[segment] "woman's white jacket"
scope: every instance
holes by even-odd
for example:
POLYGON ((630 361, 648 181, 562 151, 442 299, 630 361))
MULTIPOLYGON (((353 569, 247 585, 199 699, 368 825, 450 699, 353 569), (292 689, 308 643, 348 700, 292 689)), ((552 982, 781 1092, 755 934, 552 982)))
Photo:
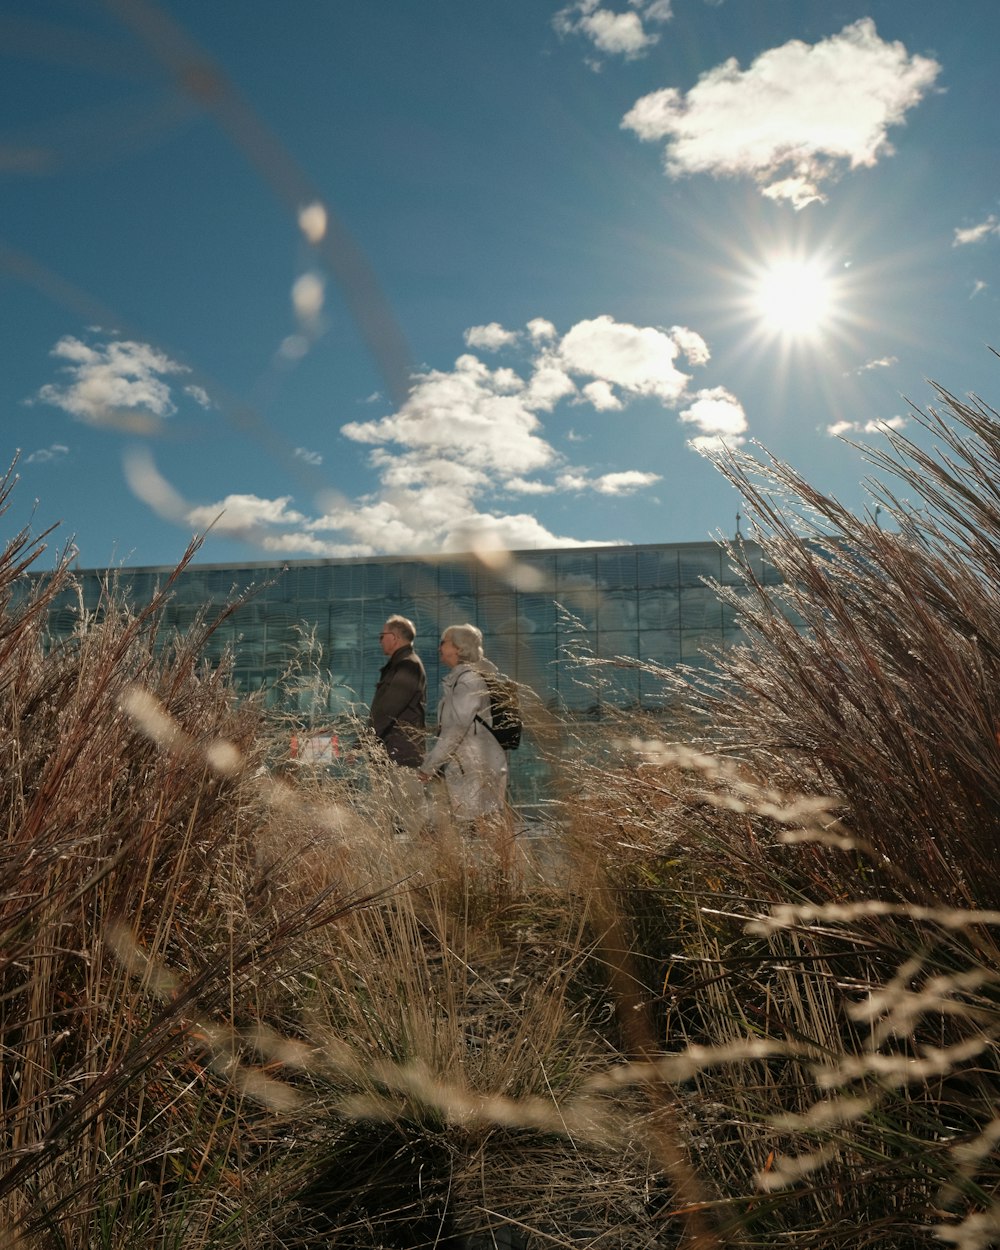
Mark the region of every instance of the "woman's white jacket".
POLYGON ((461 820, 472 820, 503 808, 507 777, 506 754, 487 726, 492 723, 489 692, 481 672, 496 672, 491 662, 484 659, 475 665, 463 663, 457 665, 444 677, 439 708, 439 736, 423 761, 422 771, 433 773, 442 769, 454 815, 461 820))

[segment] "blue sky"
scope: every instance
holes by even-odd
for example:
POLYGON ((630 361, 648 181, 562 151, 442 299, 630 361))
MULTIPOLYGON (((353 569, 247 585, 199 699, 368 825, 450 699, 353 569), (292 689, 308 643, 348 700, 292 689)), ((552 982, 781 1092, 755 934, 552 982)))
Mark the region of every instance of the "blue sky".
POLYGON ((1000 254, 1000 112, 994 65, 1000 22, 997 0, 844 0, 378 0, 374 2, 249 0, 0 0, 0 409, 8 461, 20 448, 19 482, 6 527, 59 525, 53 547, 74 541, 82 566, 173 564, 192 533, 213 526, 199 559, 220 562, 607 542, 695 541, 733 531, 742 503, 711 462, 712 447, 761 444, 853 509, 865 509, 867 466, 845 437, 878 445, 888 424, 919 439, 906 404, 934 402, 930 381, 997 403, 997 261, 1000 254))

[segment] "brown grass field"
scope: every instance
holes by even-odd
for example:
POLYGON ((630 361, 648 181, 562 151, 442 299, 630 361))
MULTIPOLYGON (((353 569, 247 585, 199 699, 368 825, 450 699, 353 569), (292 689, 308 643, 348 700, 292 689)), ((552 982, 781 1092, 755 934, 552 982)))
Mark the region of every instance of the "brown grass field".
POLYGON ((533 839, 515 824, 470 840, 444 825, 415 843, 390 838, 378 776, 361 796, 323 775, 275 768, 281 727, 199 658, 214 619, 172 639, 159 627, 170 584, 150 604, 130 608, 114 590, 64 643, 47 636, 47 605, 73 581, 67 561, 38 581, 25 578, 46 537, 14 536, 0 558, 0 784, 0 1245, 6 1250, 115 1250, 336 1247, 837 1248, 987 1247, 999 1243, 1000 923, 1000 415, 941 392, 941 410, 916 414, 933 452, 894 433, 872 463, 899 488, 879 488, 883 527, 845 512, 783 465, 736 455, 719 465, 754 508, 754 533, 784 585, 763 587, 747 565, 737 597, 748 640, 705 671, 661 671, 676 713, 659 720, 625 711, 600 727, 600 753, 558 719, 537 726, 555 774, 554 825, 533 839))

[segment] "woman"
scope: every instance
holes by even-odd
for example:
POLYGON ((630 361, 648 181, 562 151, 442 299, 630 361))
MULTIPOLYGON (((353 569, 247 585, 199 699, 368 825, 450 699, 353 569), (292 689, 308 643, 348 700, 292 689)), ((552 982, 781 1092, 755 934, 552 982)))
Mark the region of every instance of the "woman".
POLYGON ((483 674, 498 671, 483 655, 481 630, 470 624, 449 626, 443 633, 440 644, 440 659, 451 671, 444 677, 439 714, 439 736, 420 767, 418 777, 425 783, 442 770, 455 819, 471 822, 504 810, 507 776, 506 754, 491 732, 490 696, 483 674))

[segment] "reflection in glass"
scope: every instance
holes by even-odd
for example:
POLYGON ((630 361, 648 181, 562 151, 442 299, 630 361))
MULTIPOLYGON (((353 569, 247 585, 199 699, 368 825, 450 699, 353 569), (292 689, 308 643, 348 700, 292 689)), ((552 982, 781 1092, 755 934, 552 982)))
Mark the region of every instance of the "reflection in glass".
POLYGON ((567 589, 590 588, 596 586, 596 564, 594 552, 586 553, 571 549, 557 552, 556 559, 557 582, 556 589, 562 595, 567 589))
POLYGON ((514 568, 514 583, 517 590, 527 593, 552 593, 556 588, 555 551, 518 553, 514 568))
POLYGON ((680 585, 684 588, 699 586, 703 578, 707 577, 719 580, 722 573, 721 550, 716 544, 689 545, 680 549, 679 554, 680 585))
POLYGON ((565 591, 559 598, 557 612, 557 632, 562 637, 578 632, 580 629, 591 630, 595 628, 597 623, 597 591, 565 591))
POLYGON ((709 587, 701 585, 686 587, 681 591, 680 601, 681 607, 681 625, 686 630, 697 629, 701 630, 710 629, 721 631, 722 623, 721 604, 715 592, 709 587))
POLYGON ((596 558, 597 568, 597 581, 599 586, 606 589, 631 589, 637 586, 637 557, 635 549, 624 549, 622 550, 599 551, 596 558))
POLYGON ((602 592, 598 605, 600 629, 634 629, 638 622, 638 602, 636 590, 610 590, 602 592))
POLYGON ((638 652, 636 631, 607 631, 602 629, 598 636, 598 645, 597 654, 602 658, 628 657, 635 658, 638 652))
POLYGON ((680 593, 675 589, 646 589, 639 592, 638 605, 639 624, 641 629, 659 629, 678 628, 680 624, 680 593))
POLYGON ((504 595, 480 595, 478 613, 478 625, 485 635, 494 635, 500 633, 510 634, 516 632, 517 601, 514 593, 504 595))
POLYGON ((642 548, 637 551, 637 576, 640 589, 669 588, 678 587, 679 581, 678 548, 642 548))
POLYGON ((680 631, 675 630, 644 630, 639 632, 639 660, 649 660, 664 666, 674 665, 680 660, 681 652, 680 631))
MULTIPOLYGON (((258 591, 207 644, 206 659, 214 662, 232 640, 239 690, 259 689, 270 706, 283 697, 276 679, 310 633, 322 650, 309 661, 329 670, 334 692, 325 697, 330 716, 354 705, 363 716, 385 659, 377 637, 387 616, 397 611, 413 618, 418 628, 417 647, 428 671, 430 715, 434 717, 442 673, 436 658, 440 629, 457 621, 471 621, 483 628, 487 653, 514 678, 532 685, 542 702, 561 706, 575 716, 589 719, 600 705, 616 702, 656 708, 669 705, 658 675, 612 664, 603 675, 585 662, 588 653, 599 657, 636 656, 641 664, 705 664, 702 647, 741 639, 736 609, 723 605, 701 579, 707 576, 740 585, 718 543, 666 545, 518 552, 507 569, 492 569, 469 556, 397 560, 389 558, 308 561, 282 565, 194 566, 175 581, 160 640, 167 641, 174 627, 187 630, 205 605, 221 602, 253 585, 258 591)), ((170 569, 122 570, 121 583, 136 603, 147 603, 156 585, 165 583, 170 569)), ((541 773, 529 740, 511 760, 514 794, 525 793, 541 773)), ((77 596, 69 591, 52 604, 48 624, 55 637, 66 637, 77 625, 77 596)), ((85 604, 92 609, 100 602, 104 570, 77 572, 85 604)), ((759 548, 748 540, 743 548, 768 585, 781 582, 774 568, 761 566, 759 548)), ((291 703, 299 710, 316 696, 299 687, 291 703)))
POLYGON ((556 628, 557 609, 555 601, 551 595, 536 595, 518 594, 519 632, 532 634, 537 633, 547 634, 554 633, 556 628))

